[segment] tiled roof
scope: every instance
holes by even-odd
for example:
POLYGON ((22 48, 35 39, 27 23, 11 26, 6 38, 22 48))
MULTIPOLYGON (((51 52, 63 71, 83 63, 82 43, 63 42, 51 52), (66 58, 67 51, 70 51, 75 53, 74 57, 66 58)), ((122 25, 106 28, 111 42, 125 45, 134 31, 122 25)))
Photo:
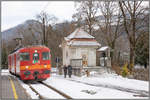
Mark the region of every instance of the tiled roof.
POLYGON ((75 38, 89 38, 93 39, 96 38, 92 36, 86 32, 81 28, 77 28, 74 32, 69 35, 70 36, 65 37, 65 40, 69 40, 75 38))

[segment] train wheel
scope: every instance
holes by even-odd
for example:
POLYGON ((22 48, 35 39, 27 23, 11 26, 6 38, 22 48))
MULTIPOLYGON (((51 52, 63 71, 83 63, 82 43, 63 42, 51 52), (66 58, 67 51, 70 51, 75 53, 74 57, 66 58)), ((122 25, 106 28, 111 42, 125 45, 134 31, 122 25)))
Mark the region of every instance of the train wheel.
POLYGON ((25 83, 28 83, 28 80, 21 80, 25 83))
POLYGON ((38 82, 42 82, 43 81, 47 79, 39 79, 38 82))

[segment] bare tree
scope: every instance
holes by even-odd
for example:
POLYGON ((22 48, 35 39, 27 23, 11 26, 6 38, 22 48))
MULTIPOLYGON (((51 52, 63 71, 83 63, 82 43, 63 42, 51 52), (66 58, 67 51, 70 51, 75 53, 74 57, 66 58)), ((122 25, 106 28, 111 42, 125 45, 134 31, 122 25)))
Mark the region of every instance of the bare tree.
POLYGON ((45 12, 42 12, 36 16, 38 21, 41 23, 42 36, 43 40, 42 38, 42 44, 46 45, 47 47, 48 43, 48 35, 50 31, 51 27, 51 25, 55 23, 57 19, 55 16, 51 15, 49 15, 49 14, 45 12))
MULTIPOLYGON (((16 38, 22 38, 22 44, 20 45, 26 46, 27 45, 31 45, 35 42, 35 38, 34 33, 31 32, 31 28, 33 28, 31 26, 33 25, 29 25, 29 27, 28 25, 26 29, 24 26, 17 27, 17 34, 16 38)), ((16 45, 18 45, 17 43, 16 45)))
POLYGON ((130 70, 131 72, 135 62, 135 49, 137 41, 138 41, 142 34, 141 32, 142 26, 141 28, 142 21, 138 19, 141 19, 142 16, 145 12, 145 7, 142 7, 141 5, 143 1, 144 0, 139 1, 133 0, 135 1, 119 1, 119 5, 123 16, 123 20, 124 28, 128 38, 130 45, 130 70), (138 22, 141 21, 140 23, 138 22))
POLYGON ((120 14, 119 9, 117 3, 117 2, 110 1, 106 1, 102 2, 100 0, 99 7, 101 12, 100 14, 101 18, 100 16, 101 19, 98 19, 98 24, 100 28, 101 33, 108 46, 112 49, 111 56, 111 60, 113 66, 114 59, 114 55, 115 45, 117 40, 121 35, 122 31, 121 30, 121 12, 120 14))
POLYGON ((30 31, 33 38, 35 42, 35 44, 38 44, 38 40, 35 34, 35 32, 33 32, 33 26, 32 25, 34 24, 29 24, 29 26, 28 30, 30 31))
POLYGON ((80 28, 81 21, 85 21, 85 27, 87 25, 88 26, 88 30, 89 34, 92 34, 93 26, 93 25, 95 22, 95 17, 98 10, 97 4, 96 1, 92 0, 88 0, 86 1, 81 1, 79 7, 77 9, 77 14, 76 12, 73 16, 74 20, 75 18, 78 23, 79 21, 78 25, 80 28))

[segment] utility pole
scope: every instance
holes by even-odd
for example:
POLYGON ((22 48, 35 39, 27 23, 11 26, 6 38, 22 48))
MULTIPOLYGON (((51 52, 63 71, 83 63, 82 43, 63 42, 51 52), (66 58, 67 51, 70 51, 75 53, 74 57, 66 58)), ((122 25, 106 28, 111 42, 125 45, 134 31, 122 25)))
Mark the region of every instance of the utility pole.
POLYGON ((43 45, 45 45, 45 35, 46 37, 45 30, 45 18, 43 16, 43 45))
POLYGON ((56 57, 56 72, 58 75, 59 69, 58 71, 59 67, 58 64, 59 66, 59 57, 56 57))

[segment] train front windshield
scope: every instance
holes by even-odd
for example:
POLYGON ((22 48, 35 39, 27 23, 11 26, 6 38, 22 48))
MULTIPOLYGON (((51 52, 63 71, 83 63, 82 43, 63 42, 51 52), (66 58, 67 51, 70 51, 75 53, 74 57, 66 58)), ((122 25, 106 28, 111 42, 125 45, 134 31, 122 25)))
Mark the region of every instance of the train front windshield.
POLYGON ((36 63, 38 62, 39 58, 39 53, 33 53, 33 62, 36 63))
POLYGON ((43 52, 42 55, 42 60, 49 60, 50 58, 50 53, 48 52, 43 52))
POLYGON ((20 53, 20 61, 29 61, 30 59, 29 53, 20 53))
POLYGON ((39 60, 39 53, 34 53, 33 56, 33 60, 39 60))

